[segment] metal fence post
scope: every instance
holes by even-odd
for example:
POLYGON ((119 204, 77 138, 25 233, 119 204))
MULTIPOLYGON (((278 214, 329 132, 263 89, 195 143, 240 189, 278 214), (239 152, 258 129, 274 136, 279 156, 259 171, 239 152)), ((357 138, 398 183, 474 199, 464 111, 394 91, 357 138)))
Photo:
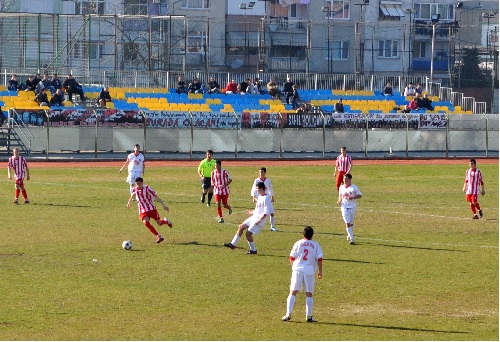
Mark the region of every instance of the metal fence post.
POLYGON ((236 130, 235 143, 235 157, 237 160, 238 156, 238 128, 239 124, 237 115, 235 111, 233 109, 233 114, 235 118, 235 126, 236 130))
POLYGON ((146 113, 142 110, 140 110, 141 116, 142 114, 143 130, 143 153, 145 157, 146 155, 146 150, 147 132, 147 126, 146 113))
POLYGON ((95 118, 95 147, 94 158, 97 159, 98 143, 98 119, 97 112, 98 111, 94 110, 93 111, 95 118))
POLYGON ((485 157, 488 157, 489 143, 488 123, 488 116, 486 114, 482 114, 485 116, 485 142, 486 148, 485 157))
POLYGON ((323 147, 322 158, 325 159, 326 147, 326 123, 325 116, 321 110, 318 112, 321 114, 322 118, 323 125, 322 129, 323 141, 323 147))
POLYGON ((365 158, 368 157, 368 125, 369 121, 368 116, 365 112, 366 125, 365 130, 365 158))
POLYGON ((50 112, 46 110, 45 109, 45 113, 47 118, 47 142, 46 155, 46 159, 49 159, 49 147, 50 135, 49 131, 50 119, 50 112))
POLYGON ((283 156, 283 140, 284 128, 281 111, 278 112, 278 113, 280 120, 280 158, 284 157, 283 156))
POLYGON ((193 155, 194 137, 193 119, 193 115, 192 115, 191 111, 188 111, 188 113, 190 117, 190 128, 191 134, 190 151, 190 157, 192 160, 193 155))
POLYGON ((450 135, 449 126, 450 126, 449 117, 446 113, 445 115, 446 121, 446 130, 445 147, 445 151, 446 151, 445 155, 448 159, 449 149, 449 133, 450 135))
POLYGON ((409 118, 407 114, 408 113, 403 114, 405 115, 407 121, 406 124, 406 148, 405 146, 406 156, 408 159, 409 155, 409 118))

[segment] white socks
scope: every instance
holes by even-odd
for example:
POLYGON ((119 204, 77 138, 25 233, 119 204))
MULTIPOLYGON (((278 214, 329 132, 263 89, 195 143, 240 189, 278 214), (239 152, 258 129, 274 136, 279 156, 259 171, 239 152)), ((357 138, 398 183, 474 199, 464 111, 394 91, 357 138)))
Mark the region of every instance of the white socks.
POLYGON ((289 294, 289 296, 287 298, 287 316, 291 316, 293 309, 295 301, 295 296, 291 294, 289 294))
POLYGON ((236 246, 236 245, 239 241, 241 237, 237 234, 236 233, 232 241, 231 242, 232 245, 235 246, 236 246))
POLYGON ((352 225, 351 227, 347 227, 346 229, 348 236, 349 236, 350 240, 354 240, 353 229, 352 225))
POLYGON ((270 217, 270 221, 271 227, 274 227, 275 225, 275 216, 273 215, 271 216, 270 217))
POLYGON ((248 241, 248 244, 250 248, 250 250, 255 251, 256 251, 256 249, 255 245, 253 241, 251 242, 248 241))
POLYGON ((306 317, 312 316, 313 304, 313 297, 306 297, 306 317))

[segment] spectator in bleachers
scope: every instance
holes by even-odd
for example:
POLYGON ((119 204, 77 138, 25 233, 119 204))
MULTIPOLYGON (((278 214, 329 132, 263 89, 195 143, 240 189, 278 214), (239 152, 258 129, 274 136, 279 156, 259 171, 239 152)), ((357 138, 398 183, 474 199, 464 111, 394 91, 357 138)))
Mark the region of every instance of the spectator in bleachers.
POLYGON ((300 95, 298 91, 297 86, 295 83, 292 87, 292 108, 295 109, 299 107, 300 95))
POLYGON ((229 82, 225 89, 225 93, 228 94, 237 94, 238 92, 238 84, 237 84, 235 79, 234 79, 230 82, 229 82))
POLYGON ((15 74, 14 73, 9 81, 7 88, 10 91, 24 90, 24 85, 20 85, 18 81, 17 80, 17 75, 15 74))
POLYGON ((305 113, 309 113, 309 108, 307 104, 307 103, 304 102, 296 111, 297 114, 305 113))
POLYGON ((50 105, 53 106, 63 106, 64 99, 64 95, 61 89, 57 89, 55 93, 52 97, 50 101, 50 105))
POLYGON ((183 93, 187 94, 188 90, 185 83, 182 78, 183 77, 179 76, 178 79, 176 90, 176 93, 180 94, 183 93))
POLYGON ((428 98, 428 94, 424 94, 422 98, 419 97, 418 100, 418 107, 421 108, 425 108, 431 110, 429 111, 434 111, 434 109, 432 105, 432 100, 428 98))
POLYGON ((217 81, 214 80, 214 77, 210 77, 210 79, 208 83, 208 88, 209 88, 207 92, 210 94, 217 94, 221 93, 220 88, 220 86, 217 81))
POLYGON ((419 95, 422 95, 422 91, 423 91, 421 83, 420 84, 419 82, 415 88, 415 93, 419 95))
POLYGON ((95 100, 97 100, 97 104, 101 107, 106 107, 106 103, 109 102, 113 101, 112 100, 108 87, 104 87, 99 94, 98 98, 95 100))
POLYGON ((188 92, 191 93, 197 94, 201 92, 201 83, 198 78, 194 78, 194 79, 188 86, 188 92))
POLYGON ((393 90, 390 82, 387 82, 386 86, 383 91, 382 94, 382 95, 387 96, 393 96, 393 90))
POLYGON ((263 91, 261 82, 258 77, 256 77, 253 82, 254 90, 256 87, 258 94, 262 94, 264 93, 263 91))
POLYGON ((38 82, 35 88, 35 94, 39 94, 43 88, 44 90, 45 88, 45 84, 44 86, 43 82, 38 82))
POLYGON ((64 95, 62 87, 62 83, 58 78, 58 77, 57 73, 54 73, 51 81, 52 88, 53 86, 56 91, 59 89, 62 91, 63 95, 64 95))
POLYGON ((35 90, 34 77, 33 75, 30 75, 26 81, 24 90, 27 91, 33 91, 35 90))
POLYGON ((344 113, 344 106, 342 102, 342 98, 341 97, 335 105, 335 113, 344 113))
POLYGON ((39 73, 37 73, 33 81, 35 88, 36 90, 36 88, 41 81, 42 81, 41 76, 39 73))
POLYGON ((34 101, 38 103, 40 107, 45 106, 49 106, 49 102, 45 87, 40 90, 40 93, 35 96, 34 101))
POLYGON ((51 80, 48 78, 48 74, 44 74, 43 78, 41 82, 43 84, 44 88, 48 90, 53 94, 57 91, 56 90, 52 84, 51 80))
POLYGON ((404 110, 403 108, 402 113, 409 113, 413 110, 418 110, 418 100, 419 96, 417 95, 415 95, 411 102, 407 105, 405 105, 404 110))
POLYGON ((252 79, 248 78, 238 84, 237 89, 241 96, 242 95, 246 94, 248 88, 251 82, 251 80, 252 79))
POLYGON ((286 82, 283 85, 283 93, 286 97, 286 104, 289 104, 289 100, 291 96, 292 98, 293 92, 293 88, 294 82, 292 82, 290 78, 287 78, 286 82))
POLYGON ((82 86, 75 79, 72 74, 69 74, 67 78, 63 83, 62 86, 66 91, 67 92, 69 97, 69 101, 73 102, 72 98, 73 94, 77 94, 79 95, 82 102, 84 102, 85 98, 82 86))
POLYGON ((279 99, 279 92, 278 85, 273 77, 271 77, 269 82, 267 85, 267 90, 269 94, 270 95, 274 98, 279 99))
POLYGON ((416 92, 412 82, 409 82, 408 86, 404 89, 404 91, 403 95, 406 96, 415 96, 416 92))

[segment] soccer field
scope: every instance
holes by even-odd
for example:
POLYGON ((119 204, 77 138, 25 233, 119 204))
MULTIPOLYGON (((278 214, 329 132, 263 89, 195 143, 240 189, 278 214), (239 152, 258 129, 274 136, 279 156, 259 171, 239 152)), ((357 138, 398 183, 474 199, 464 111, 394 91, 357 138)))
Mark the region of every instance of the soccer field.
POLYGON ((0 340, 498 340, 499 252, 498 163, 478 164, 485 178, 486 196, 478 198, 484 213, 483 219, 474 220, 462 190, 467 161, 456 164, 445 164, 437 160, 432 163, 354 165, 352 182, 362 191, 355 222, 356 246, 349 245, 338 205, 332 166, 295 162, 280 166, 257 162, 252 165, 222 164, 232 176, 230 203, 235 211, 231 216, 224 211, 225 224, 218 224, 216 209, 200 203, 201 188, 196 170, 198 162, 185 166, 147 164, 144 179, 170 207, 169 213, 159 207, 159 214, 172 220, 173 228, 162 226, 158 230, 166 239, 161 245, 140 221, 136 207, 127 210, 128 190, 125 173, 117 173, 122 163, 52 165, 29 163, 31 179, 25 183, 31 204, 12 205, 14 184, 5 177, 0 182, 3 214, 0 232, 0 340), (291 272, 288 256, 295 241, 300 240, 303 225, 311 225, 324 252, 323 279, 316 281, 313 314, 318 323, 305 323, 305 294, 298 293, 291 322, 280 321, 285 312, 291 272), (254 208, 249 191, 261 165, 266 166, 276 194, 276 221, 279 232, 269 232, 269 224, 254 238, 259 255, 245 255, 248 246, 244 237, 234 251, 223 247, 223 243, 231 241, 238 224, 249 216, 243 211, 254 208), (133 249, 127 252, 120 247, 124 239, 133 241, 133 249))

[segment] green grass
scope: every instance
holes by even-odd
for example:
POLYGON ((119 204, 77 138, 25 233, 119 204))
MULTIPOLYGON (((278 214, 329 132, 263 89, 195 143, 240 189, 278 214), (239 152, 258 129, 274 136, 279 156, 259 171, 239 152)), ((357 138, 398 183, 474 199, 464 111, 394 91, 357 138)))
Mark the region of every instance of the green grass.
POLYGON ((157 246, 154 237, 139 220, 136 207, 127 210, 128 186, 118 168, 31 168, 32 179, 26 185, 32 204, 12 205, 13 184, 2 179, 2 225, 0 229, 0 340, 498 340, 499 249, 498 218, 498 165, 478 165, 485 177, 487 195, 479 198, 486 217, 473 221, 462 188, 466 165, 438 165, 431 166, 356 166, 353 181, 363 193, 355 223, 356 246, 350 246, 345 240, 345 230, 337 203, 331 167, 313 166, 267 168, 276 192, 276 220, 280 233, 271 233, 268 225, 255 239, 259 256, 244 255, 248 246, 244 238, 233 252, 221 245, 233 238, 237 225, 246 218, 245 209, 252 209, 250 187, 260 167, 228 167, 233 179, 230 202, 236 211, 231 217, 225 212, 225 224, 217 224, 215 207, 209 208, 199 203, 200 187, 195 167, 148 167, 145 179, 167 203, 171 211, 165 214, 174 224, 173 229, 159 228, 167 241, 157 246), (290 279, 289 252, 305 224, 315 227, 315 238, 322 246, 324 253, 324 277, 316 283, 314 316, 320 323, 305 324, 305 301, 303 292, 298 294, 291 322, 280 322, 285 312, 290 279), (129 238, 133 243, 133 250, 124 252, 120 243, 129 238))

